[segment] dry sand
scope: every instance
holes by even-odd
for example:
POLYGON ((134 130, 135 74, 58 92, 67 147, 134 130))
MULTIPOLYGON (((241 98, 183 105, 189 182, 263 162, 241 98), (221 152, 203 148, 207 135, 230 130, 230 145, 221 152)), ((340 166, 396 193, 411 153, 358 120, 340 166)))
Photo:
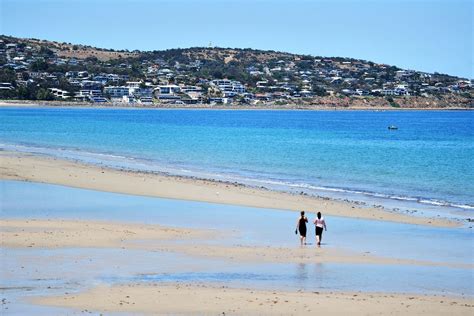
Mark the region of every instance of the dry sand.
POLYGON ((216 233, 211 231, 164 227, 157 225, 133 224, 115 223, 111 222, 67 220, 4 219, 0 219, 0 247, 8 247, 53 248, 69 247, 92 248, 117 247, 126 248, 128 242, 140 240, 141 241, 151 240, 155 241, 170 240, 192 240, 204 238, 214 238, 216 233))
POLYGON ((311 314, 328 315, 474 315, 473 300, 466 298, 450 298, 442 296, 433 296, 369 293, 306 292, 268 291, 244 289, 236 289, 210 284, 201 285, 180 283, 178 284, 131 284, 119 286, 100 286, 86 292, 56 297, 48 297, 37 299, 33 302, 53 306, 70 307, 83 311, 118 312, 152 314, 157 315, 161 314, 172 315, 180 314, 193 315, 307 315, 311 314))
POLYGON ((354 203, 323 198, 272 191, 264 189, 247 187, 238 184, 188 178, 149 173, 104 168, 66 160, 13 152, 0 152, 0 179, 31 181, 63 185, 73 187, 128 194, 217 203, 265 208, 313 211, 320 211, 324 214, 357 218, 378 220, 443 227, 455 227, 461 225, 457 222, 436 218, 416 217, 386 210, 381 207, 368 207, 354 203))

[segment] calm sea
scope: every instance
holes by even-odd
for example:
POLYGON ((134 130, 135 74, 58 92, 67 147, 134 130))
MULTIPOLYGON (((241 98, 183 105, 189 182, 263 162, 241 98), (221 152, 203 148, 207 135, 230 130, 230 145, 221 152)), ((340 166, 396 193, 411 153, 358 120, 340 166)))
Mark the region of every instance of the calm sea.
POLYGON ((0 108, 0 149, 30 152, 74 159, 105 165, 232 181, 275 189, 367 201, 375 201, 393 205, 404 202, 409 207, 448 207, 470 212, 474 209, 474 111, 282 111, 104 109, 58 108, 0 108), (388 125, 396 125, 399 130, 388 130, 388 125))

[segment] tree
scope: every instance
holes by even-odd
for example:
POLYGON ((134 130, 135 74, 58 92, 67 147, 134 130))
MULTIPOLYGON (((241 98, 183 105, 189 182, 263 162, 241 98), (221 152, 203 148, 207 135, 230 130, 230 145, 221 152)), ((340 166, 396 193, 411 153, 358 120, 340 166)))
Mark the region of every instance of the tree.
POLYGON ((25 79, 25 81, 30 79, 29 73, 26 71, 25 71, 21 73, 21 76, 24 81, 25 79))
POLYGON ((3 68, 1 69, 0 70, 0 82, 7 83, 15 84, 16 78, 15 72, 13 69, 9 68, 3 68))
POLYGON ((98 63, 99 61, 97 57, 93 56, 90 56, 86 58, 85 61, 87 63, 98 63))
POLYGON ((316 85, 313 85, 312 91, 315 95, 320 96, 327 96, 328 94, 324 88, 316 85))
POLYGON ((32 85, 27 85, 29 86, 21 86, 17 88, 15 92, 16 94, 16 96, 15 96, 17 99, 34 100, 36 99, 37 87, 32 85))
POLYGON ((12 99, 16 97, 16 91, 12 89, 13 90, 7 89, 3 89, 1 90, 0 91, 0 99, 12 99))
POLYGON ((44 56, 51 57, 55 56, 54 55, 54 52, 50 49, 44 46, 41 46, 39 53, 44 56))
POLYGON ((223 78, 223 74, 221 70, 215 69, 217 70, 215 70, 210 74, 215 78, 223 78))
POLYGON ((50 91, 44 88, 40 88, 37 93, 36 96, 37 99, 40 100, 53 100, 54 98, 50 91))
POLYGON ((44 71, 48 70, 48 63, 42 59, 41 59, 34 61, 31 65, 32 72, 33 71, 37 72, 40 71, 44 71))

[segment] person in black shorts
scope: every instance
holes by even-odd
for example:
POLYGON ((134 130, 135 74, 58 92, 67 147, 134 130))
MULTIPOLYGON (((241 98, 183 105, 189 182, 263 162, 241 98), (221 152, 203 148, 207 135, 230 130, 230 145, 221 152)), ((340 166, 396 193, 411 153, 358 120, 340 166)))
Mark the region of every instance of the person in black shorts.
POLYGON ((317 214, 317 218, 314 220, 316 237, 316 241, 318 246, 320 246, 321 245, 323 229, 327 231, 326 223, 324 218, 322 217, 321 212, 318 212, 317 214))
POLYGON ((307 231, 306 224, 308 221, 307 217, 305 216, 305 212, 303 211, 301 211, 301 215, 299 219, 297 221, 295 233, 296 234, 297 234, 299 230, 301 245, 306 244, 306 233, 307 231))

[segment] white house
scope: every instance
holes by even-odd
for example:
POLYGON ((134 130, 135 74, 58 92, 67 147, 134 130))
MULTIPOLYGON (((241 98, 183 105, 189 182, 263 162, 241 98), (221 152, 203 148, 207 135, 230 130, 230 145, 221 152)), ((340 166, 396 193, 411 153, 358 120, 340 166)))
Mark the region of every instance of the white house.
POLYGON ((128 96, 130 92, 130 88, 129 87, 119 86, 108 86, 104 88, 104 93, 110 96, 111 98, 116 99, 123 98, 124 96, 128 96))
POLYGON ((211 85, 216 86, 224 95, 229 97, 234 96, 238 94, 242 94, 246 92, 246 90, 244 86, 241 82, 232 80, 224 79, 217 79, 211 81, 211 85))
POLYGON ((56 88, 50 88, 48 89, 55 97, 59 98, 66 99, 70 97, 69 94, 69 92, 67 91, 56 88))

